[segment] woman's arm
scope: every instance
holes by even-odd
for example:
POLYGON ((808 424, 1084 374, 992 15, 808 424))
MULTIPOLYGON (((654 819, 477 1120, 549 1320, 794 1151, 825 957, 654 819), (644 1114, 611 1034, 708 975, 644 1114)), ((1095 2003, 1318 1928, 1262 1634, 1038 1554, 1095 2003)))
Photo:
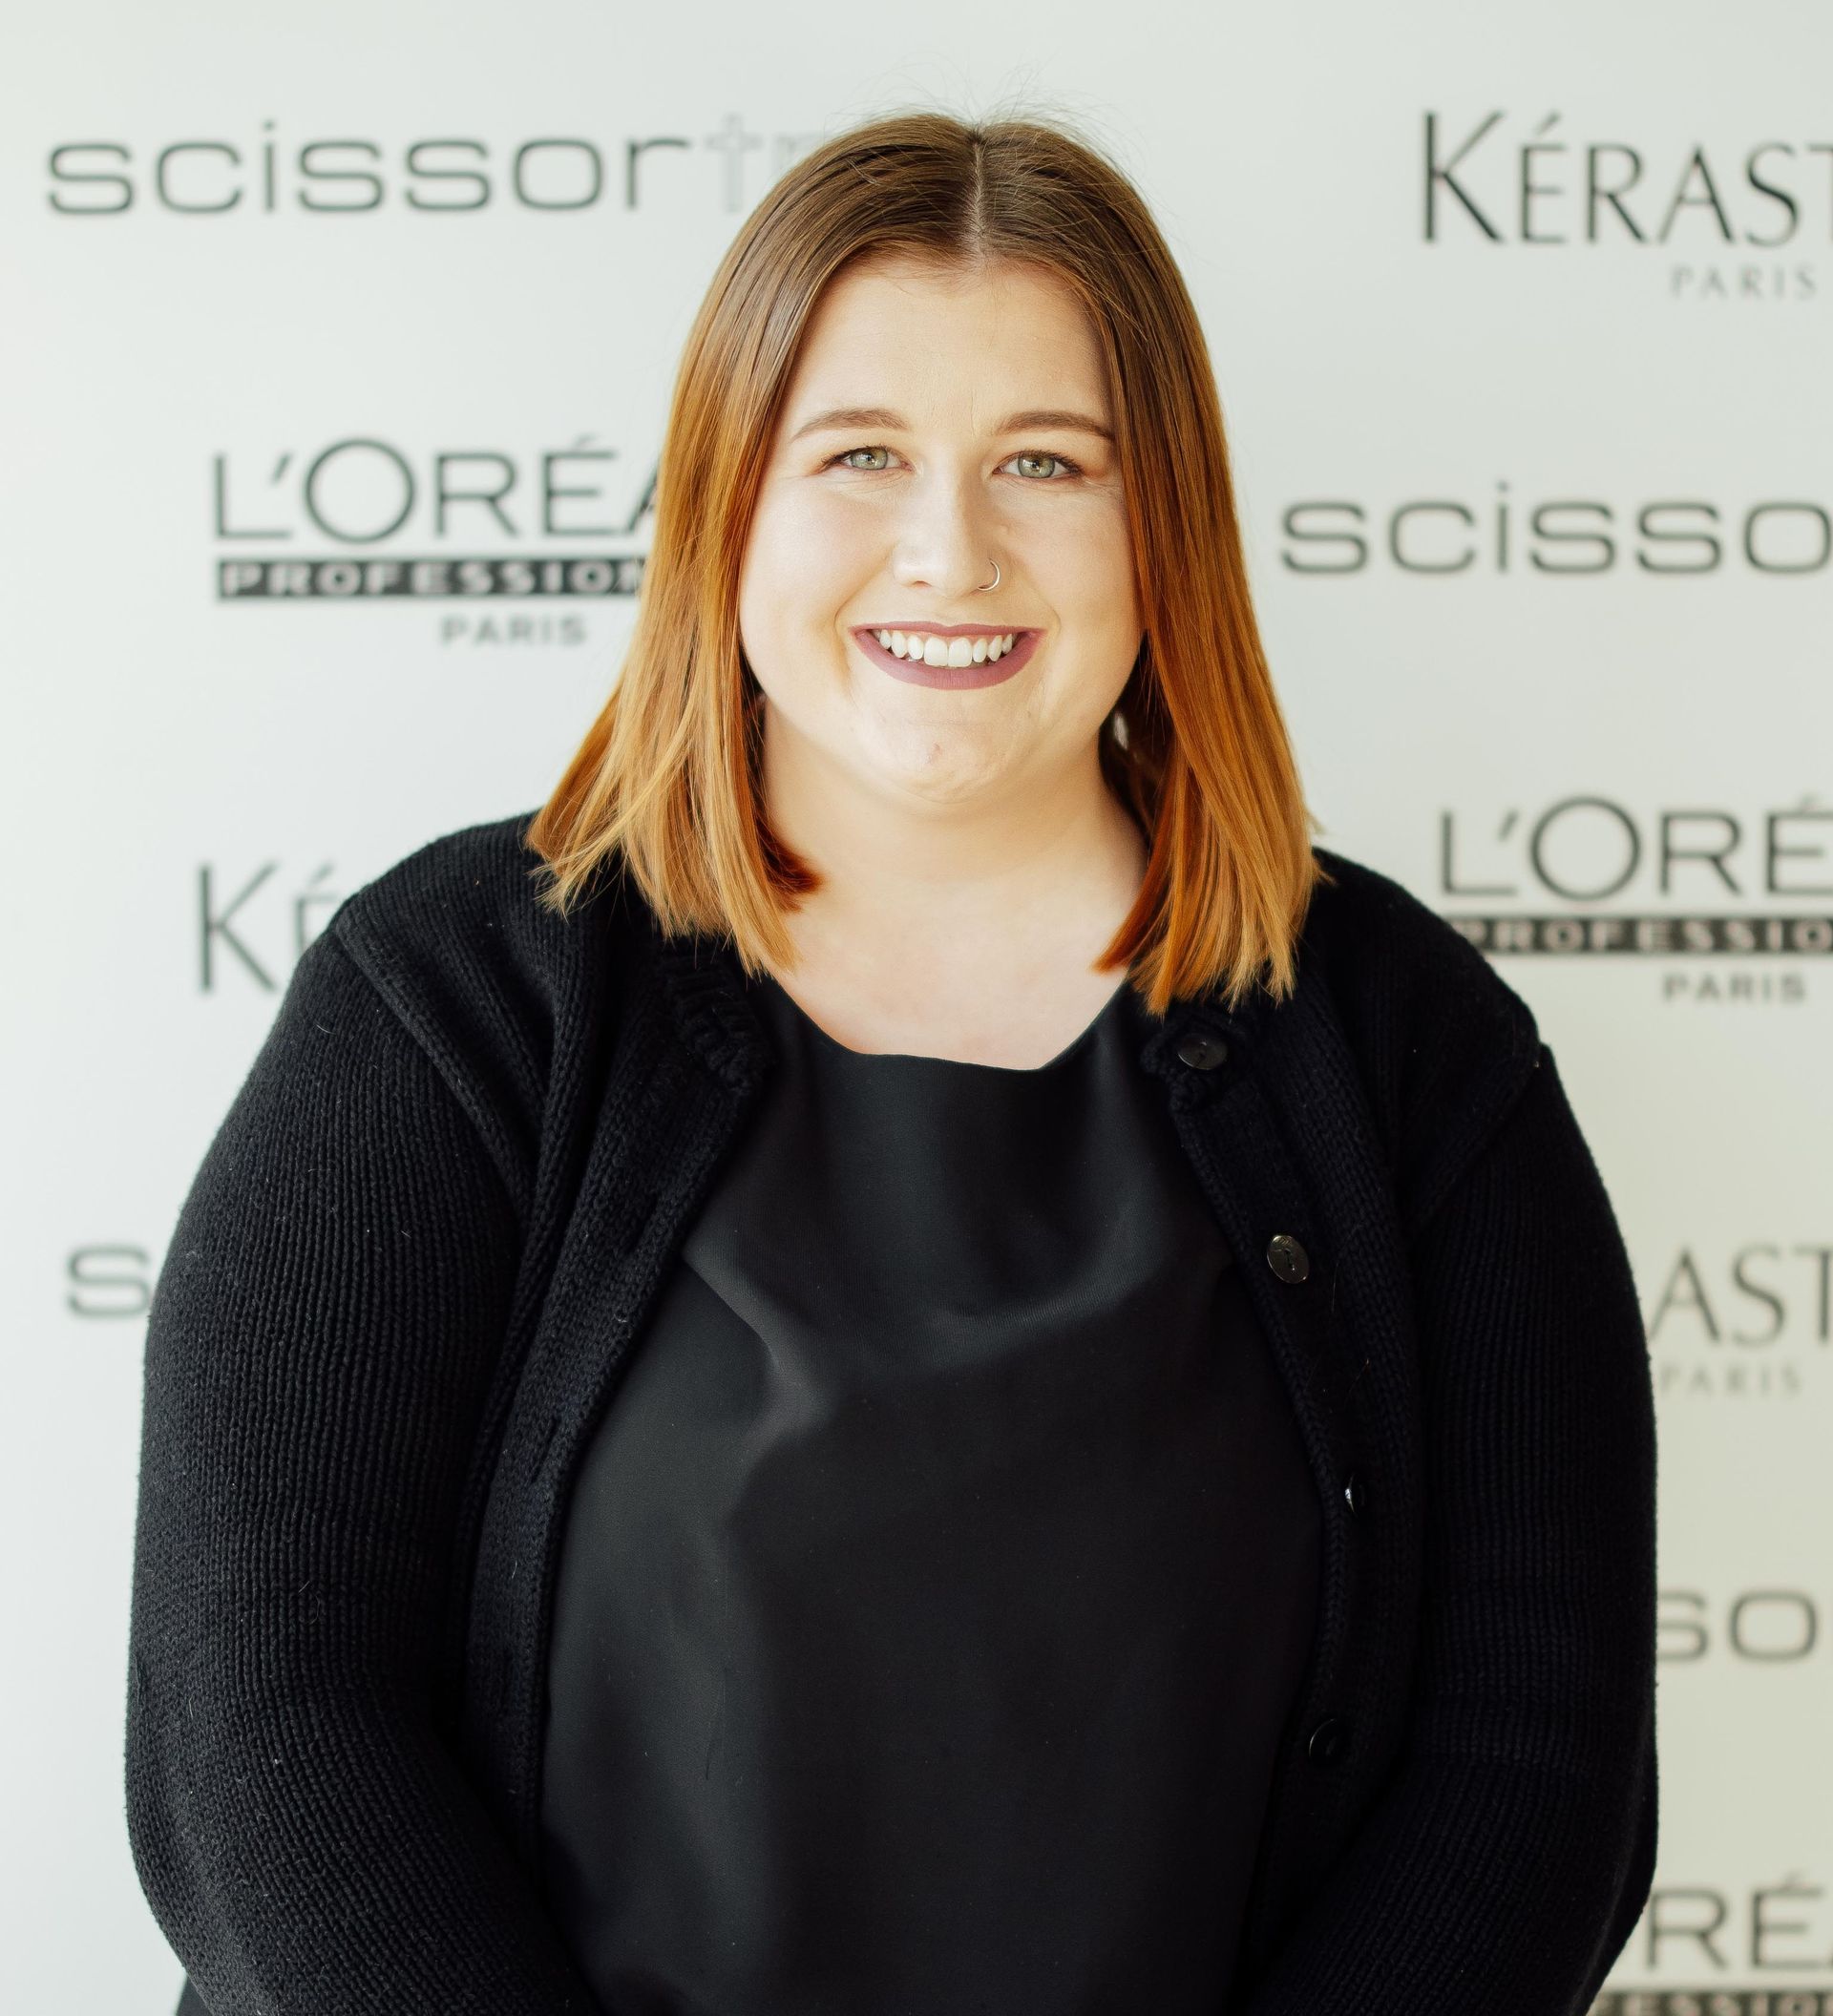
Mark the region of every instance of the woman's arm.
POLYGON ((1418 1231, 1412 1251, 1426 1419, 1425 1601, 1412 1714, 1401 1759, 1370 1816, 1283 1945, 1233 2006, 1249 2016, 1581 2016, 1628 1937, 1651 1887, 1655 1847, 1654 1672, 1654 1413, 1646 1341, 1629 1262, 1601 1180, 1546 1047, 1525 1091, 1464 1179, 1418 1231))
POLYGON ((328 931, 300 960, 269 1034, 194 1180, 157 1283, 147 1331, 126 1726, 127 1816, 136 1866, 157 1920, 216 2016, 588 2016, 595 2005, 533 1890, 432 1724, 431 1703, 456 1502, 503 1333, 521 1241, 513 1209, 472 1123, 426 1056, 328 931))

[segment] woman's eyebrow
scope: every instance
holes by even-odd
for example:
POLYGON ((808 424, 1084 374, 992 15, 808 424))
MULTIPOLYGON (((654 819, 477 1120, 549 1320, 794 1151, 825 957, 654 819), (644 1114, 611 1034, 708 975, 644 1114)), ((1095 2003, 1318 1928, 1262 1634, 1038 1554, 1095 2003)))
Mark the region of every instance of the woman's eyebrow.
MULTIPOLYGON (((817 431, 847 430, 875 427, 895 430, 909 430, 910 424, 904 416, 887 408, 832 408, 811 417, 789 437, 791 442, 817 431)), ((1114 432, 1097 418, 1070 409, 1033 409, 1010 414, 994 430, 1002 434, 1033 429, 1051 429, 1087 433, 1113 443, 1114 432)))

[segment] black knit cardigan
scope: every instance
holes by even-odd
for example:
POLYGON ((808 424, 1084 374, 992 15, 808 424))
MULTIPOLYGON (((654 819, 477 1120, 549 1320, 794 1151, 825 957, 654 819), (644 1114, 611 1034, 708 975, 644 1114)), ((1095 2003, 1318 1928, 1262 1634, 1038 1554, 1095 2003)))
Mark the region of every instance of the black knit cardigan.
MULTIPOLYGON (((537 906, 525 813, 438 838, 349 896, 297 963, 267 1036, 195 1177, 157 1280, 146 1337, 125 1727, 126 1816, 137 1871, 157 1920, 213 2016, 585 2016, 597 2006, 542 1901, 537 1853, 545 1648, 568 1482, 696 1208, 773 1062, 727 943, 664 937, 626 878, 608 874, 566 920, 537 906)), ((1181 1001, 1141 1044, 1199 1182, 1239 1263, 1295 1409, 1325 1518, 1316 1641, 1279 1748, 1231 2012, 1263 2016, 1580 2016, 1648 1898, 1654 1854, 1654 1405, 1638 1300, 1612 1205, 1530 1012, 1480 952, 1397 881, 1318 848, 1337 882, 1313 896, 1293 996, 1181 1001)))

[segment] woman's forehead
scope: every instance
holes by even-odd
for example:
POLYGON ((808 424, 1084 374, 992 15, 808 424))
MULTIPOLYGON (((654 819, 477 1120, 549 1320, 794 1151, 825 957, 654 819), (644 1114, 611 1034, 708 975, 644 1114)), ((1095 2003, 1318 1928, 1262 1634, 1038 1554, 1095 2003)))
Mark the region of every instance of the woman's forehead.
POLYGON ((1065 285, 1027 269, 925 277, 916 270, 884 274, 874 268, 845 275, 833 283, 810 322, 786 403, 786 428, 792 438, 827 413, 840 426, 917 427, 946 415, 953 424, 971 406, 973 422, 990 431, 1021 424, 1066 424, 1062 415, 1078 412, 1105 432, 1111 425, 1099 344, 1079 304, 1065 285))

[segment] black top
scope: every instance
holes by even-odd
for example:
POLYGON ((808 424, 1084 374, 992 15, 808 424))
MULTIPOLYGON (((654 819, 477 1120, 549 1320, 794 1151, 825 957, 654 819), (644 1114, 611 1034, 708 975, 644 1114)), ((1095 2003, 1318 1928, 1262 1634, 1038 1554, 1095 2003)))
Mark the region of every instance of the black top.
POLYGON ((1138 998, 1123 985, 1075 1041, 1037 1070, 848 1050, 768 978, 755 994, 782 1055, 768 1099, 707 1199, 573 1485, 556 1587, 541 1805, 548 1894, 601 2005, 617 2016, 1082 2015, 1123 2008, 1212 2016, 1225 1999, 1278 1733, 1292 1707, 1317 1617, 1319 1512, 1294 1417, 1229 1250, 1176 1141, 1161 1087, 1138 1069, 1138 998))
MULTIPOLYGON (((776 1067, 728 943, 665 932, 633 883, 612 876, 564 915, 541 905, 526 811, 438 837, 352 892, 303 954, 173 1224, 149 1307, 125 1686, 124 1810, 135 1867, 158 1923, 209 2006, 295 2016, 589 2016, 597 2003, 543 1894, 538 1798, 552 1600, 571 1480, 727 1153, 742 1144, 776 1067)), ((1183 992, 1139 1046, 1278 1367, 1322 1493, 1323 1564, 1315 1649, 1275 1766, 1228 2016, 1573 2016, 1589 2006, 1650 1897, 1656 1851, 1654 1401, 1640 1300, 1610 1198, 1533 1013, 1477 947, 1392 877, 1320 845, 1290 994, 1183 992)))

